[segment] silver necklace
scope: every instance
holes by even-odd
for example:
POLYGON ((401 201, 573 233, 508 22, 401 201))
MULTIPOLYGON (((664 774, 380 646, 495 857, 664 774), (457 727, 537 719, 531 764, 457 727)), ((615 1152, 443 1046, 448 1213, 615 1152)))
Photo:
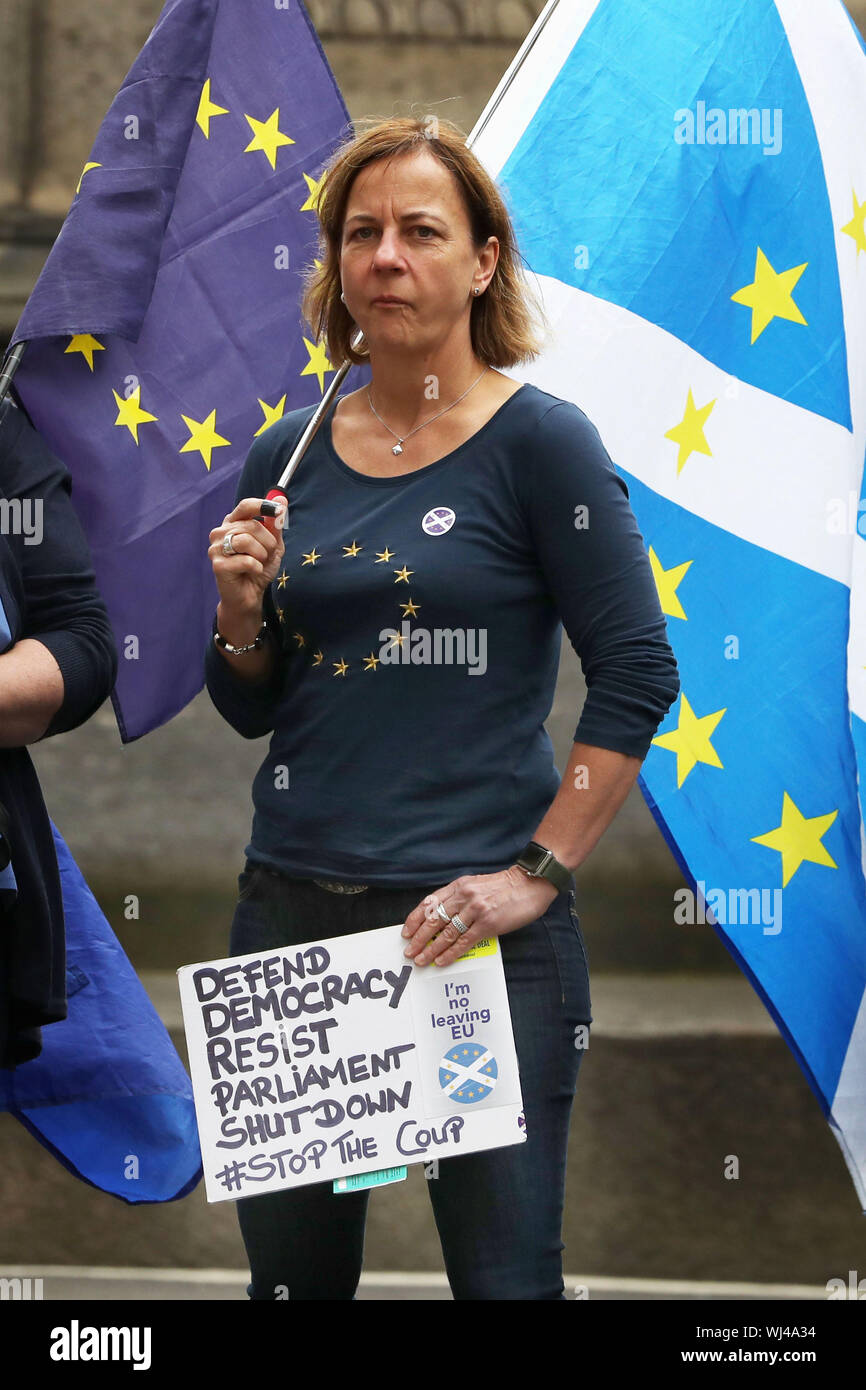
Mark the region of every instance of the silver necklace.
POLYGON ((399 456, 403 451, 403 444, 412 434, 425 427, 458 404, 478 383, 489 368, 487 365, 482 372, 470 386, 450 405, 412 430, 406 435, 401 437, 387 425, 373 406, 369 384, 367 390, 368 400, 372 413, 397 440, 397 444, 391 448, 392 455, 399 456))

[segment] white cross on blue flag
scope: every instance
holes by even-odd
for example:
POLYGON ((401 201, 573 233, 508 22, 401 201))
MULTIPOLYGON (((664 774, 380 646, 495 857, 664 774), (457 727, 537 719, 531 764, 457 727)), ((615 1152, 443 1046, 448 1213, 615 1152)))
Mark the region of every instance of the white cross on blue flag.
POLYGON ((548 5, 484 112, 470 141, 507 198, 523 253, 537 280, 552 330, 543 354, 520 376, 582 408, 597 427, 629 493, 650 556, 681 678, 681 690, 642 767, 641 788, 688 882, 698 921, 709 919, 764 1001, 793 1051, 838 1140, 866 1211, 866 783, 866 140, 866 59, 861 39, 839 0, 694 0, 676 7, 659 0, 556 0, 548 5))

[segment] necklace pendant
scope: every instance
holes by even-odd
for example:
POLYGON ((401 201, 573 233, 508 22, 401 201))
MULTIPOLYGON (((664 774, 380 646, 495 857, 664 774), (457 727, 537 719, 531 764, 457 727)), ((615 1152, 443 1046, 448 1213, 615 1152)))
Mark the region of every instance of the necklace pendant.
POLYGON ((392 449, 392 454, 396 456, 401 455, 403 451, 402 443, 398 442, 392 449))

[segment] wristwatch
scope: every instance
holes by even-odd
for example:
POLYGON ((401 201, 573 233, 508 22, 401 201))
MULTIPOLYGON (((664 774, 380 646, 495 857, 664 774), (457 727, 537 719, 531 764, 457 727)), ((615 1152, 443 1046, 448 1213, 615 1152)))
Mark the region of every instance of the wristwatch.
POLYGON ((530 841, 515 861, 529 876, 546 878, 556 887, 558 892, 570 891, 574 885, 570 871, 556 859, 552 852, 534 841, 530 841))

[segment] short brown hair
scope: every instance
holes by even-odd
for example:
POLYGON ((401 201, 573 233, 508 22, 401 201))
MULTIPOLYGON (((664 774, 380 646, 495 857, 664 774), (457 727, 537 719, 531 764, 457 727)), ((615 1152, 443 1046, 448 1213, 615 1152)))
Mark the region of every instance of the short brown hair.
POLYGON ((535 357, 541 349, 534 321, 544 325, 543 310, 521 276, 518 264, 521 259, 509 213, 493 179, 465 143, 466 137, 455 124, 444 119, 407 116, 372 120, 368 128, 343 142, 329 159, 316 207, 320 224, 321 266, 306 269, 301 309, 317 340, 325 338, 330 359, 336 367, 348 358, 355 364, 365 363, 368 353, 365 346, 360 353, 349 346, 356 326, 341 298, 340 261, 343 224, 351 186, 360 170, 377 160, 426 148, 454 175, 467 212, 474 246, 480 250, 492 235, 499 239, 499 255, 496 268, 484 294, 472 302, 470 324, 472 348, 479 360, 492 367, 509 367, 535 357))

